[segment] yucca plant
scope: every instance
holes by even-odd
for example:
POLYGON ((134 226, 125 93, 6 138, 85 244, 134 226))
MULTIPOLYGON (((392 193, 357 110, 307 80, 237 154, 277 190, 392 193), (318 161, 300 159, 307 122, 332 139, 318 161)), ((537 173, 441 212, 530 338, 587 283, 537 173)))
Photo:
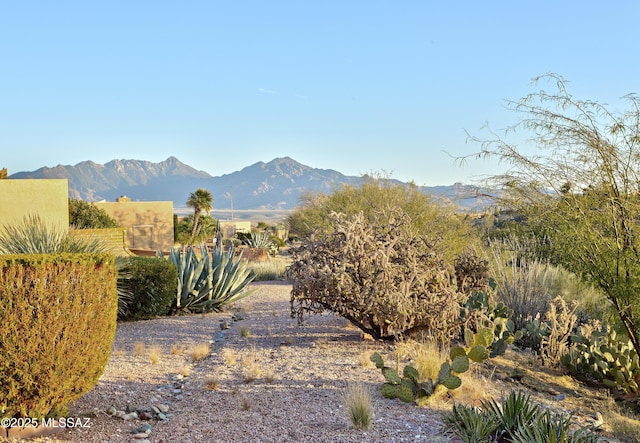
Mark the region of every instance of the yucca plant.
POLYGON ((597 443, 598 439, 598 435, 586 428, 581 428, 575 431, 571 432, 571 417, 546 410, 543 412, 538 412, 532 421, 526 426, 520 426, 509 440, 514 443, 597 443))
POLYGON ((248 268, 246 262, 242 261, 241 254, 234 262, 234 250, 232 246, 226 253, 221 247, 217 247, 210 253, 204 244, 199 245, 199 255, 193 247, 189 247, 185 250, 172 248, 169 253, 168 259, 175 264, 178 270, 178 283, 176 300, 171 313, 184 312, 205 312, 220 311, 224 306, 248 296, 251 292, 245 290, 248 284, 255 278, 255 274, 248 268))
POLYGON ((457 435, 464 443, 491 441, 521 443, 596 443, 598 439, 597 435, 591 429, 582 427, 574 431, 570 430, 572 417, 557 413, 553 413, 532 402, 529 396, 522 393, 512 391, 508 397, 500 404, 493 400, 481 402, 481 408, 459 405, 454 405, 451 412, 442 415, 444 433, 457 435))
POLYGON ((490 441, 490 439, 497 431, 499 424, 498 419, 492 414, 474 407, 458 404, 454 404, 452 408, 452 412, 443 415, 443 423, 444 427, 461 439, 465 443, 482 443, 490 441))
POLYGON ((538 406, 530 401, 530 397, 522 392, 513 392, 499 405, 495 399, 481 402, 483 409, 495 417, 500 424, 500 434, 508 437, 512 436, 518 428, 531 422, 538 411, 538 406))

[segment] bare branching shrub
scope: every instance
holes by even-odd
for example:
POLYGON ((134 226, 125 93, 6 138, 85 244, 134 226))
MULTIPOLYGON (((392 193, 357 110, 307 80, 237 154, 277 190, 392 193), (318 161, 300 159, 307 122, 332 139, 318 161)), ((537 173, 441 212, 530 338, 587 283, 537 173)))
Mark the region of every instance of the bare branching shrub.
POLYGON ((377 225, 367 222, 361 213, 349 218, 338 214, 332 214, 333 232, 318 239, 311 236, 293 254, 293 262, 289 269, 289 277, 293 284, 291 295, 292 315, 302 321, 305 314, 316 314, 328 310, 347 319, 364 332, 376 339, 393 340, 419 332, 425 332, 437 341, 447 341, 459 331, 459 303, 464 296, 458 291, 454 268, 446 263, 441 252, 432 241, 412 234, 410 218, 399 209, 387 210, 377 225))
POLYGON ((562 355, 568 353, 569 338, 577 322, 576 310, 579 304, 575 301, 568 303, 560 297, 556 297, 549 305, 549 308, 545 316, 545 321, 549 325, 548 334, 542 338, 540 350, 540 356, 544 365, 548 367, 555 367, 559 366, 562 355))

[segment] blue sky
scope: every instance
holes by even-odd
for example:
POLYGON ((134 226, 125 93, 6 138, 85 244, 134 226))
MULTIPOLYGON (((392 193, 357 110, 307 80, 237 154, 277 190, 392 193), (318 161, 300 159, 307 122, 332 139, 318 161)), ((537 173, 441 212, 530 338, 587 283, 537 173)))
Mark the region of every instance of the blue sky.
POLYGON ((499 164, 474 160, 462 168, 454 165, 451 156, 470 154, 479 148, 466 142, 465 130, 478 135, 486 122, 497 131, 514 123, 516 116, 505 109, 504 99, 517 99, 532 91, 531 78, 551 71, 569 79, 573 95, 616 105, 621 96, 640 91, 640 31, 640 1, 455 1, 224 1, 32 1, 0 1, 0 165, 11 173, 88 160, 103 163, 116 158, 161 161, 171 156, 215 176, 230 173, 254 163, 287 156, 312 167, 334 169, 348 175, 385 171, 396 178, 427 186, 471 181, 499 171, 499 164))

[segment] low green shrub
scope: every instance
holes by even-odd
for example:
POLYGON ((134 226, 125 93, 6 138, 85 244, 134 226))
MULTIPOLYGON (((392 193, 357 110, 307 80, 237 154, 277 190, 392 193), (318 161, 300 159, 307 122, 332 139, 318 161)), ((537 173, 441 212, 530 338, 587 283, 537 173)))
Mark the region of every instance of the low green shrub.
POLYGON ((123 285, 130 297, 119 316, 120 320, 137 320, 166 315, 169 313, 176 296, 178 272, 175 265, 169 261, 158 257, 130 257, 125 269, 126 277, 123 285))
POLYGON ((68 403, 77 399, 94 387, 102 374, 109 358, 115 334, 118 301, 116 291, 117 274, 113 256, 105 254, 34 254, 30 255, 7 255, 0 257, 0 366, 0 417, 52 417, 66 414, 68 403))

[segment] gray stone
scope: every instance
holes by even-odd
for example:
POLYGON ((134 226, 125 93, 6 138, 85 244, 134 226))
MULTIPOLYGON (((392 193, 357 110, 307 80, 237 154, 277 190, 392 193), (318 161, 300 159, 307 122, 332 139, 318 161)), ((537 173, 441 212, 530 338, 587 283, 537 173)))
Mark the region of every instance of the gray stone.
POLYGON ((128 421, 134 420, 138 419, 138 413, 134 411, 124 415, 122 418, 123 420, 128 421))
POLYGON ((165 413, 169 412, 170 408, 167 404, 158 404, 157 407, 158 408, 160 412, 165 413))

